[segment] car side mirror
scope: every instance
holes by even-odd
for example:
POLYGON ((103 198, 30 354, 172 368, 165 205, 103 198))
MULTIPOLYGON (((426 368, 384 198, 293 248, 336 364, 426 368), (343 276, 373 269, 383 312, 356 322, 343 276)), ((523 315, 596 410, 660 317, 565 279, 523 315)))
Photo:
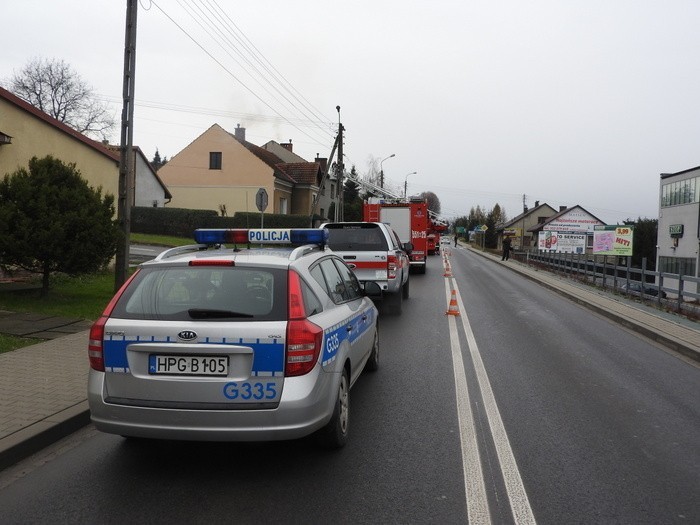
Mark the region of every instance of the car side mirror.
POLYGON ((402 245, 403 250, 407 253, 409 254, 413 251, 414 247, 414 246, 412 243, 408 242, 402 245))
POLYGON ((381 288, 379 284, 373 281, 365 281, 363 287, 364 295, 372 299, 381 299, 383 293, 381 288))

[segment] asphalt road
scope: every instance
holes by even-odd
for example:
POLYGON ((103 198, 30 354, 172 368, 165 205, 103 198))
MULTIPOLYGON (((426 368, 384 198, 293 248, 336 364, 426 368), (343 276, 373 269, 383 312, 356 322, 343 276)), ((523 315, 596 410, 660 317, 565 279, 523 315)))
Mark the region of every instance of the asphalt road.
POLYGON ((380 371, 361 377, 351 392, 351 433, 349 445, 339 453, 321 450, 309 439, 286 443, 229 444, 128 441, 87 428, 0 474, 0 521, 4 523, 122 523, 126 522, 287 523, 700 523, 700 369, 629 332, 494 263, 459 249, 452 251, 453 289, 444 277, 439 257, 431 258, 426 276, 412 276, 411 296, 399 317, 381 316, 380 371), (445 316, 448 301, 457 298, 461 316, 445 316))

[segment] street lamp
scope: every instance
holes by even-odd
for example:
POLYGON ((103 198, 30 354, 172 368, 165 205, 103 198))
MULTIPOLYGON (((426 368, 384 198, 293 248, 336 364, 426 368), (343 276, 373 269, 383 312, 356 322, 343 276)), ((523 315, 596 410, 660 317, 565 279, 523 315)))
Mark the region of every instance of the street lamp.
POLYGON ((415 171, 410 173, 409 173, 405 176, 404 189, 404 198, 408 197, 407 196, 407 178, 408 176, 413 174, 417 174, 417 172, 415 171))
POLYGON ((384 161, 389 159, 395 157, 395 154, 391 154, 391 155, 387 157, 380 161, 380 187, 383 188, 384 186, 384 182, 383 163, 384 161))

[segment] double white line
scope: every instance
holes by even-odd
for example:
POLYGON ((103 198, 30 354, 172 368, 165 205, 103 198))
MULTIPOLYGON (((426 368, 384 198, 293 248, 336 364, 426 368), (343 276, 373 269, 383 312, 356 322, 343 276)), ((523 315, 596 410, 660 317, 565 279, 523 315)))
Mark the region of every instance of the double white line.
MULTIPOLYGON (((488 377, 455 280, 447 277, 445 284, 447 304, 451 301, 451 283, 455 291, 462 324, 475 370, 478 384, 501 469, 503 479, 514 520, 518 524, 532 524, 536 523, 493 393, 488 377)), ((448 319, 456 392, 456 396, 469 524, 490 524, 491 520, 484 482, 483 471, 479 454, 475 423, 471 408, 461 347, 459 341, 456 316, 449 315, 448 319)))

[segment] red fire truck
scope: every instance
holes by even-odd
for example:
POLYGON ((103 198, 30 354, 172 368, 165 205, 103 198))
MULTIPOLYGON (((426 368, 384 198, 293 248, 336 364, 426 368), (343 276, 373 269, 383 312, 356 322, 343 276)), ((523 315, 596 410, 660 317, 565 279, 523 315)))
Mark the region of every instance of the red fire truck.
POLYGON ((439 217, 435 212, 428 210, 428 233, 427 237, 428 243, 428 255, 440 254, 441 234, 447 232, 449 226, 447 221, 439 217))
POLYGON ((413 244, 413 251, 409 254, 411 268, 414 272, 425 273, 426 267, 426 258, 428 254, 427 236, 430 219, 428 213, 427 203, 425 199, 412 198, 407 200, 371 198, 363 204, 363 220, 369 222, 381 222, 389 224, 397 233, 402 243, 409 242, 413 244))

